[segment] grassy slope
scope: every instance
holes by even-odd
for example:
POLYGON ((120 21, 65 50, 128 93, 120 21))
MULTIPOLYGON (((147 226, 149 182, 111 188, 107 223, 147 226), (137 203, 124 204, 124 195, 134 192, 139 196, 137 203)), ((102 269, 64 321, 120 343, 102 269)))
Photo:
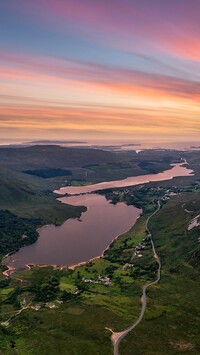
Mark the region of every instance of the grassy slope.
POLYGON ((70 216, 72 216, 76 208, 63 205, 56 201, 56 200, 52 193, 51 189, 61 184, 60 178, 56 179, 44 179, 24 174, 11 170, 6 169, 2 169, 0 173, 0 209, 7 209, 20 216, 31 216, 41 218, 47 221, 51 220, 51 215, 55 214, 55 219, 62 213, 61 220, 63 221, 68 212, 70 216))
POLYGON ((55 217, 63 220, 67 215, 72 216, 75 210, 64 205, 61 206, 51 195, 52 190, 65 184, 65 180, 83 184, 90 182, 123 178, 132 175, 146 174, 154 172, 158 172, 168 168, 170 163, 179 160, 181 153, 173 151, 144 151, 138 155, 134 152, 129 152, 118 154, 99 150, 66 148, 55 146, 35 146, 27 148, 0 148, 0 209, 7 209, 22 216, 30 216, 42 218, 49 221, 54 214, 57 213, 55 217), (23 173, 23 171, 29 170, 48 169, 66 169, 71 171, 72 175, 60 176, 44 179, 40 177, 23 173))
MULTIPOLYGON (((0 209, 8 209, 21 214, 28 208, 30 213, 33 205, 34 216, 38 207, 38 217, 40 217, 41 210, 39 206, 45 205, 48 198, 51 206, 53 200, 49 198, 51 192, 54 188, 59 187, 65 184, 65 180, 71 181, 75 180, 81 183, 95 182, 98 181, 124 178, 131 175, 146 174, 150 172, 157 172, 169 168, 169 163, 178 159, 180 154, 176 152, 151 152, 153 151, 144 152, 138 155, 135 152, 119 154, 97 150, 66 148, 55 146, 35 146, 27 148, 0 148, 0 209), (71 171, 72 175, 60 176, 45 179, 35 176, 23 173, 23 171, 29 170, 48 169, 66 169, 71 171)), ((67 209, 63 205, 62 210, 67 209)))
POLYGON ((120 179, 128 176, 152 173, 161 171, 168 168, 170 163, 179 160, 181 153, 173 151, 161 151, 145 151, 139 154, 139 155, 134 152, 129 152, 117 153, 92 149, 83 149, 67 148, 55 146, 35 146, 27 148, 6 148, 0 149, 0 165, 1 169, 9 169, 13 171, 22 172, 28 170, 46 169, 50 168, 57 169, 67 169, 72 173, 72 177, 67 176, 67 180, 74 179, 78 179, 82 181, 93 181, 91 182, 101 181, 107 179, 111 180, 116 178, 120 179))
POLYGON ((199 292, 200 246, 198 242, 199 228, 189 232, 187 230, 187 224, 189 220, 200 212, 200 197, 198 193, 187 193, 177 197, 168 202, 152 221, 151 225, 157 250, 162 260, 162 278, 159 285, 148 290, 148 307, 143 321, 123 342, 121 346, 121 354, 131 354, 135 353, 139 355, 148 354, 148 355, 175 354, 183 353, 188 354, 200 354, 200 335, 199 337, 200 311, 199 292), (191 209, 195 212, 191 214, 184 211, 185 208, 189 210, 191 209))

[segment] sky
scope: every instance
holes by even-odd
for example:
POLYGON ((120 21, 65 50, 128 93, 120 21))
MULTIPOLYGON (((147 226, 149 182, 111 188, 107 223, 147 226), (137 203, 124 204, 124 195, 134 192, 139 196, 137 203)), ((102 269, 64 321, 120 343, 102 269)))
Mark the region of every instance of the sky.
POLYGON ((39 0, 0 1, 0 140, 37 139, 98 140, 132 142, 148 140, 157 141, 199 141, 200 127, 200 0, 194 0, 39 0))

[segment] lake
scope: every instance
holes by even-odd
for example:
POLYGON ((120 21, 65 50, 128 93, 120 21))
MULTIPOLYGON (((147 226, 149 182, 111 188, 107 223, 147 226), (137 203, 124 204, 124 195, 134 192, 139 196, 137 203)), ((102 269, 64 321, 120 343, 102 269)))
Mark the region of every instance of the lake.
POLYGON ((188 169, 183 164, 173 164, 172 168, 161 173, 134 177, 130 177, 126 179, 84 186, 75 187, 69 186, 56 191, 59 194, 79 194, 74 196, 60 197, 58 200, 63 203, 79 206, 83 205, 87 207, 87 211, 82 214, 80 219, 69 219, 60 226, 49 225, 43 227, 38 230, 40 236, 36 242, 32 245, 23 247, 19 251, 4 259, 5 264, 15 268, 23 267, 28 264, 70 266, 82 262, 87 261, 103 254, 103 252, 115 238, 128 230, 133 226, 140 215, 141 210, 133 206, 128 206, 124 203, 119 203, 116 205, 111 204, 105 197, 96 193, 90 193, 100 189, 131 186, 146 183, 150 181, 157 181, 168 180, 178 176, 189 176, 193 171, 188 169))
POLYGON ((183 163, 171 164, 172 168, 160 173, 156 174, 152 174, 129 177, 125 179, 113 181, 99 183, 85 186, 71 186, 63 187, 58 190, 53 191, 58 194, 76 194, 87 193, 99 190, 110 188, 118 188, 132 186, 145 183, 152 182, 168 180, 180 176, 189 176, 193 171, 185 167, 185 162, 183 163))
POLYGON ((128 206, 122 202, 115 205, 111 204, 105 197, 97 194, 88 194, 76 196, 66 197, 58 199, 63 203, 78 205, 83 205, 87 207, 87 211, 82 214, 80 219, 69 219, 60 226, 49 225, 43 227, 38 230, 40 236, 36 242, 32 245, 23 247, 16 253, 6 258, 3 262, 16 268, 23 267, 27 264, 37 264, 42 265, 46 264, 57 265, 70 265, 89 260, 101 254, 108 246, 115 237, 130 229, 140 215, 140 210, 133 206, 128 206))

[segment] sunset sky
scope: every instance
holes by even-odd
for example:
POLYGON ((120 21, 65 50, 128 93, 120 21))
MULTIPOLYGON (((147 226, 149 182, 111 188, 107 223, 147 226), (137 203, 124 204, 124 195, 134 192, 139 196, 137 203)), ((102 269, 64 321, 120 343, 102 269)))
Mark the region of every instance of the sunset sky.
POLYGON ((42 0, 0 0, 0 139, 68 139, 126 141, 158 140, 163 141, 198 141, 200 130, 200 0, 42 0))

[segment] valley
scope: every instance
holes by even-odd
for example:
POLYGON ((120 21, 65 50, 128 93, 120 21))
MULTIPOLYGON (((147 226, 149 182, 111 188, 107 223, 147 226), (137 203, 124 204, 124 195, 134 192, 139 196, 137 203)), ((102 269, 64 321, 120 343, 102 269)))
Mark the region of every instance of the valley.
MULTIPOLYGON (((146 228, 147 219, 152 215, 149 224, 156 250, 162 263, 161 281, 147 290, 147 306, 141 323, 121 341, 119 348, 119 354, 132 354, 133 349, 136 354, 180 354, 185 350, 195 354, 199 352, 200 341, 197 329, 199 320, 198 315, 199 310, 198 293, 199 257, 198 226, 191 230, 187 228, 191 220, 200 213, 199 206, 199 152, 175 152, 165 151, 161 152, 146 151, 144 156, 155 154, 154 160, 161 166, 160 160, 168 158, 171 165, 181 157, 187 160, 190 169, 194 171, 194 175, 176 177, 172 180, 158 181, 126 187, 106 189, 98 192, 114 204, 122 203, 142 209, 143 213, 131 229, 113 241, 101 257, 74 268, 63 266, 32 266, 16 270, 10 277, 0 276, 1 312, 0 341, 2 354, 52 354, 56 352, 60 354, 70 354, 113 354, 113 349, 108 328, 119 333, 137 321, 141 310, 140 299, 144 285, 155 281, 158 267, 152 253, 152 246, 146 228), (154 215, 159 200, 161 205, 160 210, 154 215), (190 332, 186 332, 188 323, 190 332)), ((47 185, 51 186, 49 192, 58 187, 64 177, 43 178, 27 175, 26 183, 34 194, 37 202, 29 196, 27 200, 11 202, 2 213, 19 213, 15 216, 18 227, 10 234, 10 239, 15 241, 16 249, 27 243, 35 242, 37 235, 32 240, 24 238, 17 244, 16 235, 21 236, 31 228, 37 233, 38 226, 44 224, 44 215, 47 223, 55 223, 55 218, 60 223, 70 217, 68 212, 81 214, 83 207, 60 204, 53 192, 47 195, 47 185), (45 198, 48 207, 46 211, 41 208, 43 217, 35 205, 41 206, 45 198), (54 204, 59 205, 61 210, 54 208, 54 204), (48 201, 52 201, 52 209, 50 209, 48 201), (32 208, 28 208, 31 200, 32 208), (43 218, 39 222, 36 218, 43 218), (27 202, 27 212, 25 207, 27 202)), ((0 236, 5 240, 10 222, 14 217, 6 215, 3 219, 5 234, 0 236)), ((2 256, 13 250, 12 244, 5 244, 2 256)), ((25 174, 17 171, 23 179, 25 174)), ((12 185, 17 189, 20 184, 12 185)), ((70 169, 67 165, 61 169, 70 169)), ((140 160, 145 158, 139 155, 140 160)), ((2 265, 2 271, 6 268, 2 265)))

